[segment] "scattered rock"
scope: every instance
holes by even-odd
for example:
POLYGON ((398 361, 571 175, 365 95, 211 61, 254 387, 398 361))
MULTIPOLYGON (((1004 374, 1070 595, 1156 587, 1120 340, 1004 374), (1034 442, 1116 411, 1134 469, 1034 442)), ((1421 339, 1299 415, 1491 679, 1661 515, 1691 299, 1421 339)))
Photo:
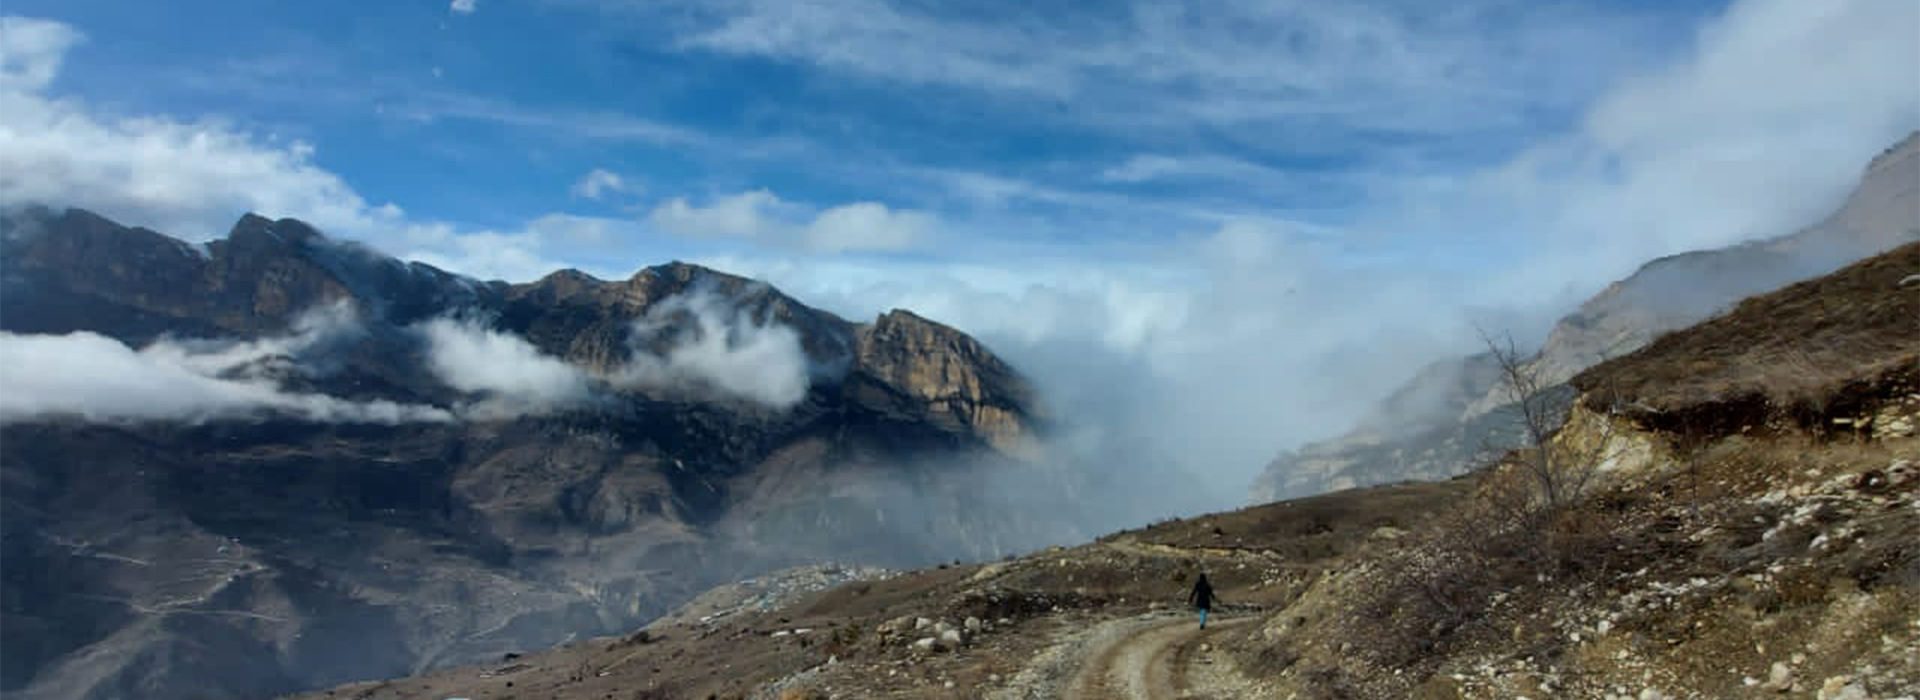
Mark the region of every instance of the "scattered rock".
POLYGON ((1845 676, 1837 676, 1826 679, 1816 695, 1817 700, 1871 700, 1865 689, 1845 676))
POLYGON ((1774 662, 1771 667, 1767 681, 1761 687, 1777 692, 1785 692, 1791 689, 1794 678, 1794 673, 1792 668, 1784 662, 1774 662))

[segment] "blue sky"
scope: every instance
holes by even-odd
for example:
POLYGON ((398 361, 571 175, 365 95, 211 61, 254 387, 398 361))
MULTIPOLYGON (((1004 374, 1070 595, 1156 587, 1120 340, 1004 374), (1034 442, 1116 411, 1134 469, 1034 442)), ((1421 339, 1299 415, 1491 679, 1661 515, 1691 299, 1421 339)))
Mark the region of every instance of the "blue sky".
POLYGON ((612 217, 677 196, 694 201, 764 188, 786 201, 823 207, 856 200, 931 211, 963 230, 972 224, 1029 240, 1156 238, 1231 216, 1264 216, 1321 225, 1350 224, 1379 180, 1497 164, 1543 135, 1564 131, 1611 80, 1680 51, 1689 29, 1719 6, 1487 3, 1434 12, 1424 3, 1343 8, 1343 3, 968 4, 966 11, 860 2, 720 3, 485 1, 462 13, 435 2, 336 4, 15 0, 8 11, 66 22, 88 38, 68 56, 52 92, 82 97, 105 112, 230 120, 238 129, 312 143, 316 165, 338 174, 369 200, 397 202, 416 217, 490 228, 514 227, 553 211, 612 217), (589 202, 570 194, 570 186, 596 167, 616 173, 636 190, 589 202))
POLYGON ((1122 381, 1145 385, 1135 406, 1156 425, 1208 460, 1253 467, 1279 447, 1334 432, 1428 359, 1473 348, 1476 323, 1537 338, 1560 313, 1653 256, 1788 233, 1833 211, 1871 155, 1920 125, 1920 4, 1907 0, 1740 0, 1700 2, 1329 0, 939 3, 903 0, 500 0, 343 3, 8 1, 0 29, 0 203, 74 204, 193 240, 219 236, 242 211, 307 219, 333 234, 478 277, 529 280, 565 265, 613 279, 676 257, 764 278, 808 301, 856 318, 906 306, 984 337, 1061 396, 1094 396, 1122 381))

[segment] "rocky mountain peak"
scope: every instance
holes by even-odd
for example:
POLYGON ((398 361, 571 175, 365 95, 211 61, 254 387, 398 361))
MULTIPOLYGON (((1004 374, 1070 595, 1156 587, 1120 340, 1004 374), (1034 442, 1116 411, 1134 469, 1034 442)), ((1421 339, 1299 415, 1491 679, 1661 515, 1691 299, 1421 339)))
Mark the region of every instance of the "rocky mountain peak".
POLYGON ((234 224, 225 240, 227 244, 240 249, 266 249, 273 250, 295 248, 312 243, 328 241, 327 237, 312 226, 298 219, 286 218, 274 220, 250 212, 245 214, 234 224))
POLYGON ((854 391, 866 402, 901 407, 916 407, 912 414, 953 430, 980 435, 997 448, 1010 453, 1023 451, 1032 434, 1033 401, 1030 388, 1018 374, 974 339, 954 329, 900 308, 883 314, 857 332, 854 348, 854 391))
MULTIPOLYGON (((720 581, 831 555, 910 563, 972 550, 992 557, 1044 530, 1022 511, 987 511, 970 470, 1007 468, 1032 436, 1032 391, 1012 368, 960 331, 899 310, 862 325, 808 306, 766 283, 682 262, 655 266, 617 282, 566 269, 530 283, 481 282, 326 236, 300 221, 244 215, 225 238, 197 245, 77 210, 1 210, 0 330, 23 335, 98 334, 133 348, 274 346, 315 307, 347 300, 358 313, 309 352, 283 352, 217 376, 180 364, 196 385, 245 383, 246 396, 271 395, 259 410, 204 419, 97 422, 50 411, 0 425, 0 470, 9 562, 43 575, 6 578, 7 624, 4 674, 37 687, 98 687, 93 697, 122 697, 124 687, 180 689, 149 697, 261 697, 363 677, 389 675, 628 629, 720 581), (282 408, 336 405, 421 407, 388 423, 282 408), (120 556, 106 572, 77 565, 94 545, 120 556), (528 344, 505 356, 460 349, 504 338, 528 344), (537 397, 550 385, 563 385, 554 402, 522 410, 509 399, 537 397), (235 673, 216 658, 266 658, 259 673, 235 673), (158 634, 183 611, 209 624, 158 634), (498 377, 531 367, 540 377, 501 388, 498 377), (458 327, 436 340, 432 320, 450 317, 458 327), (131 600, 128 608, 100 606, 94 600, 131 600), (123 533, 75 548, 98 532, 123 533), (455 601, 456 617, 431 601, 455 601)), ((154 393, 112 388, 134 403, 154 393)))

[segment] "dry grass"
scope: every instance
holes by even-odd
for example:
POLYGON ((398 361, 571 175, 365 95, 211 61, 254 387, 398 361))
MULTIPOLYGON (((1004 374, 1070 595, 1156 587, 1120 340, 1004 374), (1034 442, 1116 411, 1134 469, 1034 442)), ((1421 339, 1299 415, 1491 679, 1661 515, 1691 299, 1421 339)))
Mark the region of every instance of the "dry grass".
POLYGON ((1571 382, 1584 393, 1606 385, 1641 419, 1689 419, 1698 427, 1719 434, 1782 421, 1809 428, 1819 418, 1858 402, 1861 383, 1886 386, 1889 379, 1920 375, 1920 288, 1901 288, 1898 281, 1920 270, 1920 243, 1903 246, 1822 277, 1749 298, 1723 316, 1662 336, 1638 351, 1588 369, 1571 382))

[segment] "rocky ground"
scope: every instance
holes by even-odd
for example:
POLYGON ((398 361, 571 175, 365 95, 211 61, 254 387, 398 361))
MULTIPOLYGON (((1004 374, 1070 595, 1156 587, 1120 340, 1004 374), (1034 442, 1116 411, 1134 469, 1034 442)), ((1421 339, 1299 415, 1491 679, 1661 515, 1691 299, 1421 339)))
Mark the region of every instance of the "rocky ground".
MULTIPOLYGON (((1528 578, 1501 582, 1474 606, 1475 622, 1421 640, 1416 653, 1393 657, 1407 626, 1377 619, 1365 593, 1396 586, 1403 557, 1433 553, 1431 533, 1470 503, 1476 480, 1383 487, 1184 520, 1002 562, 897 573, 843 571, 848 581, 827 591, 773 585, 789 594, 763 597, 747 587, 710 597, 637 633, 410 679, 338 688, 310 698, 980 698, 1011 700, 1054 698, 1813 698, 1821 700, 1920 697, 1920 578, 1913 543, 1920 539, 1920 441, 1910 437, 1872 442, 1735 440, 1694 472, 1657 458, 1612 482, 1594 503, 1616 513, 1606 551, 1588 555, 1589 570, 1523 569, 1528 578), (1226 603, 1204 634, 1179 602, 1195 573, 1209 571, 1226 603)), ((832 580, 813 570, 794 577, 813 582, 832 580)))

